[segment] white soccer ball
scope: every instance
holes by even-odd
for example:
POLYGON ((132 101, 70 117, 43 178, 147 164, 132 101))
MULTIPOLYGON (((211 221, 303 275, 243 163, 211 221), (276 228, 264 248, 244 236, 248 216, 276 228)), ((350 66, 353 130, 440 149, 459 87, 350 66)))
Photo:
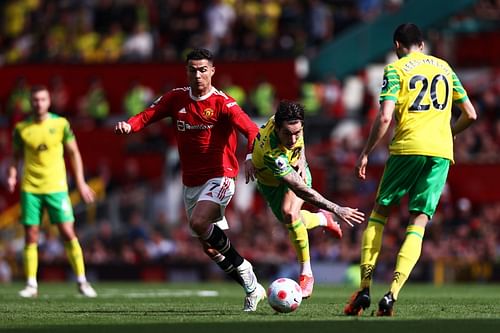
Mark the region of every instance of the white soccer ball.
POLYGON ((302 300, 302 291, 300 287, 294 280, 286 278, 279 278, 271 283, 267 291, 268 301, 271 307, 276 311, 282 313, 287 313, 295 311, 300 305, 302 300))

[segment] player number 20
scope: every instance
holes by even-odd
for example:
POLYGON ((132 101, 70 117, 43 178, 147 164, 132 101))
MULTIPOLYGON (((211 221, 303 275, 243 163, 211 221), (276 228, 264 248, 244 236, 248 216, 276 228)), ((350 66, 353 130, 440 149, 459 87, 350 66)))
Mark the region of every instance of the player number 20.
MULTIPOLYGON (((441 74, 439 74, 434 76, 431 82, 430 87, 430 95, 433 107, 439 110, 444 110, 448 102, 449 92, 449 84, 447 78, 441 74), (445 88, 445 95, 444 99, 441 104, 440 99, 437 95, 437 86, 440 81, 443 81, 445 88)), ((426 94, 429 87, 428 79, 424 76, 420 75, 415 75, 410 79, 409 88, 410 90, 417 89, 417 82, 421 81, 421 87, 419 92, 417 96, 414 101, 409 108, 410 111, 426 111, 430 109, 430 104, 422 104, 422 100, 426 94)))

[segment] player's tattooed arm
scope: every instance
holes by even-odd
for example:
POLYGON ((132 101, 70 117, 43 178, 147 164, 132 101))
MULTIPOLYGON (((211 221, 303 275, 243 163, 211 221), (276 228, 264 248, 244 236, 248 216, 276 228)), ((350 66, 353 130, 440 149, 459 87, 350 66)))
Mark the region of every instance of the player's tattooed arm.
POLYGON ((307 186, 303 179, 297 171, 293 170, 292 172, 287 175, 283 177, 283 181, 291 188, 296 195, 305 201, 323 209, 336 213, 341 207, 325 198, 319 193, 315 190, 307 186))
POLYGON ((353 223, 362 223, 364 220, 364 213, 352 208, 340 206, 328 200, 315 190, 307 186, 300 175, 294 170, 282 178, 285 183, 291 188, 296 195, 305 201, 318 207, 329 211, 335 214, 338 218, 352 227, 353 223))

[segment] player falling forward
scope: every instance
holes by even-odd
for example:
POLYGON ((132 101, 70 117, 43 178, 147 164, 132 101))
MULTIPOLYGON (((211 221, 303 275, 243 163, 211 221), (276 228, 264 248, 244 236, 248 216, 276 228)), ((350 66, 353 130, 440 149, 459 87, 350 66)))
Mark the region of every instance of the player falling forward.
POLYGON ((166 117, 172 118, 174 124, 182 170, 183 190, 184 201, 191 229, 203 244, 205 253, 229 275, 243 286, 246 293, 243 311, 255 311, 259 302, 267 296, 264 288, 258 283, 251 264, 238 253, 224 232, 229 227, 223 214, 234 193, 235 187, 234 180, 238 173, 238 162, 235 155, 237 144, 237 130, 248 139, 248 153, 251 153, 252 144, 258 131, 257 127, 239 106, 234 99, 213 87, 210 81, 215 72, 212 53, 204 49, 196 49, 187 54, 187 75, 189 87, 174 89, 160 97, 147 109, 126 121, 116 123, 115 133, 126 134, 137 132, 150 124, 166 117))
POLYGON ((311 296, 314 284, 314 279, 310 261, 308 234, 307 230, 322 226, 336 238, 342 238, 342 232, 339 224, 334 221, 333 215, 351 226, 355 223, 362 223, 364 219, 364 214, 356 209, 340 206, 326 199, 311 187, 312 179, 305 155, 305 148, 303 136, 304 116, 304 110, 301 104, 288 101, 281 101, 276 112, 260 130, 254 144, 254 149, 251 157, 257 182, 258 189, 267 201, 278 220, 285 225, 288 230, 290 239, 296 251, 300 267, 299 284, 302 290, 303 298, 307 298, 311 296), (302 205, 306 201, 322 209, 317 213, 302 209, 302 205))

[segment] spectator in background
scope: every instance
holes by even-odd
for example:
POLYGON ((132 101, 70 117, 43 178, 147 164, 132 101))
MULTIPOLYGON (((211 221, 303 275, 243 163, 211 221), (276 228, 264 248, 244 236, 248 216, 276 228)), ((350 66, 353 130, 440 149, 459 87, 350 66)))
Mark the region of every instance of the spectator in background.
POLYGON ((315 116, 320 115, 321 111, 321 98, 322 90, 320 85, 314 82, 306 82, 301 83, 301 102, 304 106, 305 111, 307 117, 311 117, 315 116))
POLYGON ((275 104, 275 89, 272 84, 262 77, 257 84, 253 91, 250 93, 251 103, 255 112, 256 116, 261 117, 267 118, 271 116, 274 112, 275 104))
POLYGON ((90 117, 91 120, 93 120, 94 124, 100 125, 104 122, 108 115, 110 110, 109 104, 107 99, 106 94, 101 82, 100 78, 95 77, 90 80, 90 83, 87 91, 80 101, 80 115, 86 117, 90 117))
POLYGON ((129 90, 126 92, 123 103, 123 107, 127 116, 132 117, 140 112, 152 102, 153 98, 153 91, 148 87, 142 84, 136 80, 132 80, 130 86, 129 90))
POLYGON ((10 118, 12 124, 16 123, 23 118, 29 113, 31 109, 30 102, 30 88, 27 82, 25 77, 18 77, 15 82, 13 88, 8 96, 6 108, 7 114, 10 118))
POLYGON ((208 32, 214 41, 214 45, 215 47, 212 51, 216 53, 218 51, 221 40, 225 38, 227 35, 232 33, 231 29, 236 19, 236 14, 234 8, 230 4, 226 3, 222 0, 211 0, 205 11, 205 16, 208 32))
POLYGON ((148 61, 152 59, 154 43, 152 35, 148 27, 143 23, 137 23, 132 34, 126 37, 123 44, 122 56, 125 61, 134 62, 134 61, 141 62, 148 61))
POLYGON ((119 23, 113 22, 109 27, 107 32, 103 35, 101 40, 98 46, 96 60, 100 62, 117 62, 122 56, 122 52, 125 35, 119 23))
POLYGON ((317 0, 308 0, 307 17, 307 23, 309 36, 308 40, 311 45, 311 47, 317 49, 331 38, 333 37, 333 23, 334 25, 333 16, 331 10, 323 1, 317 0))
POLYGON ((220 80, 218 81, 222 91, 223 91, 235 99, 240 106, 245 110, 246 109, 247 97, 244 88, 239 85, 235 84, 232 80, 231 76, 227 75, 222 75, 220 80))
POLYGON ((49 91, 52 98, 52 105, 51 103, 52 110, 55 114, 66 116, 68 111, 67 108, 70 97, 69 88, 65 83, 62 77, 57 75, 50 78, 49 91))

